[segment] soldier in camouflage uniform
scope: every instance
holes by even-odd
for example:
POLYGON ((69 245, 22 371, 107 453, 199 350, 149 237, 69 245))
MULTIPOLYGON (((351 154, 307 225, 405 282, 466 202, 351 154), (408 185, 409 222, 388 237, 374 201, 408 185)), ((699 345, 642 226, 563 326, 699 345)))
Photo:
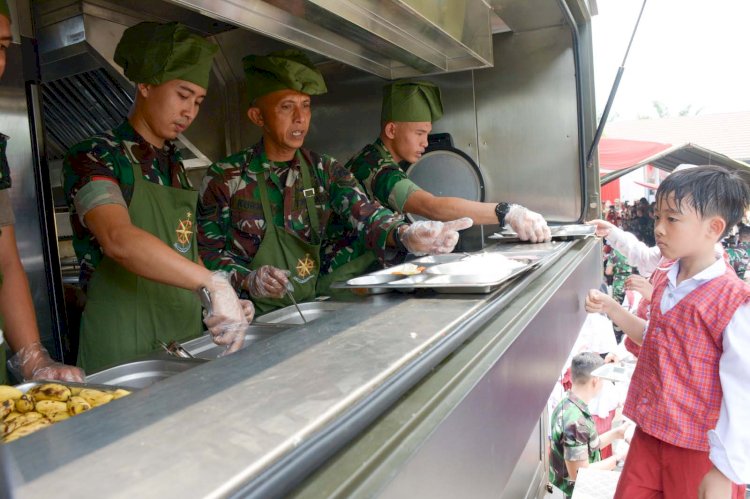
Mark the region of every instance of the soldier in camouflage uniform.
POLYGON ((327 92, 322 75, 304 54, 295 50, 285 50, 263 56, 249 55, 243 59, 247 80, 250 105, 247 117, 264 132, 261 141, 210 166, 201 188, 198 209, 198 241, 202 258, 208 268, 227 270, 237 292, 251 297, 257 308, 263 312, 291 304, 290 292, 298 302, 326 292, 331 281, 348 279, 365 271, 378 259, 382 263, 402 258, 407 251, 426 253, 451 251, 457 241, 457 230, 472 225, 470 220, 434 225, 417 224, 410 226, 399 216, 368 199, 353 176, 330 156, 316 153, 302 147, 310 122, 310 96, 327 92))
POLYGON ((549 481, 563 492, 567 499, 572 495, 578 470, 584 467, 612 470, 616 465, 618 460, 624 458, 622 454, 613 455, 603 460, 600 457, 600 450, 609 445, 615 440, 624 438, 626 427, 622 425, 601 435, 597 432, 595 423, 587 405, 600 391, 604 381, 590 374, 604 362, 598 354, 591 352, 584 352, 574 356, 571 362, 571 389, 553 411, 550 419, 551 425, 551 445, 549 481))
MULTIPOLYGON (((72 381, 83 381, 83 372, 79 369, 54 362, 41 342, 29 285, 17 248, 14 227, 15 222, 10 195, 11 182, 10 167, 7 156, 8 144, 8 137, 0 132, 0 326, 6 342, 15 354, 9 361, 11 367, 20 381, 26 379, 56 379, 72 381)), ((0 77, 4 73, 6 62, 6 53, 11 44, 11 22, 7 1, 0 0, 0 77)), ((5 365, 5 346, 0 348, 0 384, 7 384, 5 365)))
POLYGON ((628 263, 626 257, 618 251, 612 248, 608 256, 605 270, 605 274, 612 276, 612 296, 618 304, 622 304, 625 294, 625 280, 631 275, 633 271, 632 267, 628 263))
POLYGON ((428 136, 432 128, 432 124, 442 116, 443 110, 439 87, 429 82, 405 80, 395 82, 384 87, 381 117, 381 133, 374 143, 367 145, 347 163, 347 167, 359 181, 368 196, 394 211, 401 213, 412 213, 433 220, 452 220, 459 217, 471 217, 476 224, 508 224, 524 240, 539 242, 550 239, 550 231, 542 216, 517 204, 479 202, 453 197, 440 197, 423 190, 409 179, 398 164, 402 162, 413 163, 419 160, 428 144, 428 136))
POLYGON ((90 371, 123 361, 158 348, 158 341, 185 340, 202 334, 201 305, 196 292, 203 288, 212 298, 212 315, 206 322, 216 342, 227 345, 231 352, 241 347, 248 316, 252 317, 252 303, 241 304, 226 277, 210 271, 200 264, 193 226, 197 194, 189 184, 179 155, 171 142, 191 124, 206 93, 213 56, 218 47, 177 23, 161 24, 146 22, 126 29, 117 47, 113 58, 136 85, 135 103, 127 120, 113 130, 99 134, 72 147, 63 161, 64 186, 74 229, 74 246, 81 265, 81 284, 87 292, 87 301, 82 315, 78 364, 90 371))
POLYGON ((729 256, 729 262, 740 279, 745 279, 746 270, 750 261, 750 227, 742 225, 740 228, 738 235, 738 239, 736 243, 727 247, 726 250, 729 256))

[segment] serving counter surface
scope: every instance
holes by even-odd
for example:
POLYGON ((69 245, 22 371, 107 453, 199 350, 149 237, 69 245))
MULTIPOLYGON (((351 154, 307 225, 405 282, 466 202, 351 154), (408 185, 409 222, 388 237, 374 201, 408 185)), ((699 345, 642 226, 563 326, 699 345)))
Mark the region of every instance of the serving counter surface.
POLYGON ((262 340, 233 355, 208 362, 122 399, 8 445, 4 458, 8 460, 12 483, 18 497, 46 497, 65 490, 73 476, 80 482, 69 485, 78 497, 220 497, 239 493, 279 492, 274 480, 288 466, 301 478, 325 457, 336 451, 487 322, 507 313, 507 330, 524 328, 517 318, 530 312, 523 307, 525 289, 540 277, 558 288, 582 254, 590 254, 596 246, 594 240, 554 243, 561 251, 543 267, 488 295, 389 294, 355 299, 340 309, 314 322, 292 328, 262 340), (509 302, 521 303, 520 307, 505 307, 509 302))

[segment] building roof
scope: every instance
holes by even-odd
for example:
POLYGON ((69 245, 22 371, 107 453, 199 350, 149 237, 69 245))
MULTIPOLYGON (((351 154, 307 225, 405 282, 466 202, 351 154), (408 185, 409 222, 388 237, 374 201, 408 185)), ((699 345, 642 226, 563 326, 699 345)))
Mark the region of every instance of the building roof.
POLYGON ((613 138, 651 141, 672 144, 683 144, 690 143, 714 151, 731 158, 747 162, 750 158, 750 111, 723 113, 667 118, 609 122, 605 127, 603 136, 613 138))

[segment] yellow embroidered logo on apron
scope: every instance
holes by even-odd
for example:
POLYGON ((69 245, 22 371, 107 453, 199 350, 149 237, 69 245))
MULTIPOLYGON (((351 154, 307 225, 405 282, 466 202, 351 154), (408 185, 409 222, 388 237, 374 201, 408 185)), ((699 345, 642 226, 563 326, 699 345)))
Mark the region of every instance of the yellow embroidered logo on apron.
POLYGON ((300 279, 294 279, 300 282, 304 282, 312 276, 315 269, 315 261, 311 258, 309 254, 305 254, 303 258, 298 259, 296 267, 297 274, 300 279))
POLYGON ((193 226, 192 213, 188 211, 186 214, 186 219, 181 219, 178 221, 178 225, 175 231, 177 238, 177 242, 173 245, 180 253, 186 253, 190 250, 192 243, 193 226))

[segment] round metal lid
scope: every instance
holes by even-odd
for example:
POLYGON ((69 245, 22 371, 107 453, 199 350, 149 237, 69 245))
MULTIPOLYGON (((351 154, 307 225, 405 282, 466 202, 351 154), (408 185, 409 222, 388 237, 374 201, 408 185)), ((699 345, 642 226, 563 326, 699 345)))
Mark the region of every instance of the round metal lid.
MULTIPOLYGON (((484 201, 484 181, 480 170, 471 158, 457 149, 440 149, 427 152, 419 160, 408 167, 406 171, 408 178, 421 188, 436 196, 458 197, 474 201, 484 201)), ((417 219, 422 219, 422 217, 413 216, 417 219)))

